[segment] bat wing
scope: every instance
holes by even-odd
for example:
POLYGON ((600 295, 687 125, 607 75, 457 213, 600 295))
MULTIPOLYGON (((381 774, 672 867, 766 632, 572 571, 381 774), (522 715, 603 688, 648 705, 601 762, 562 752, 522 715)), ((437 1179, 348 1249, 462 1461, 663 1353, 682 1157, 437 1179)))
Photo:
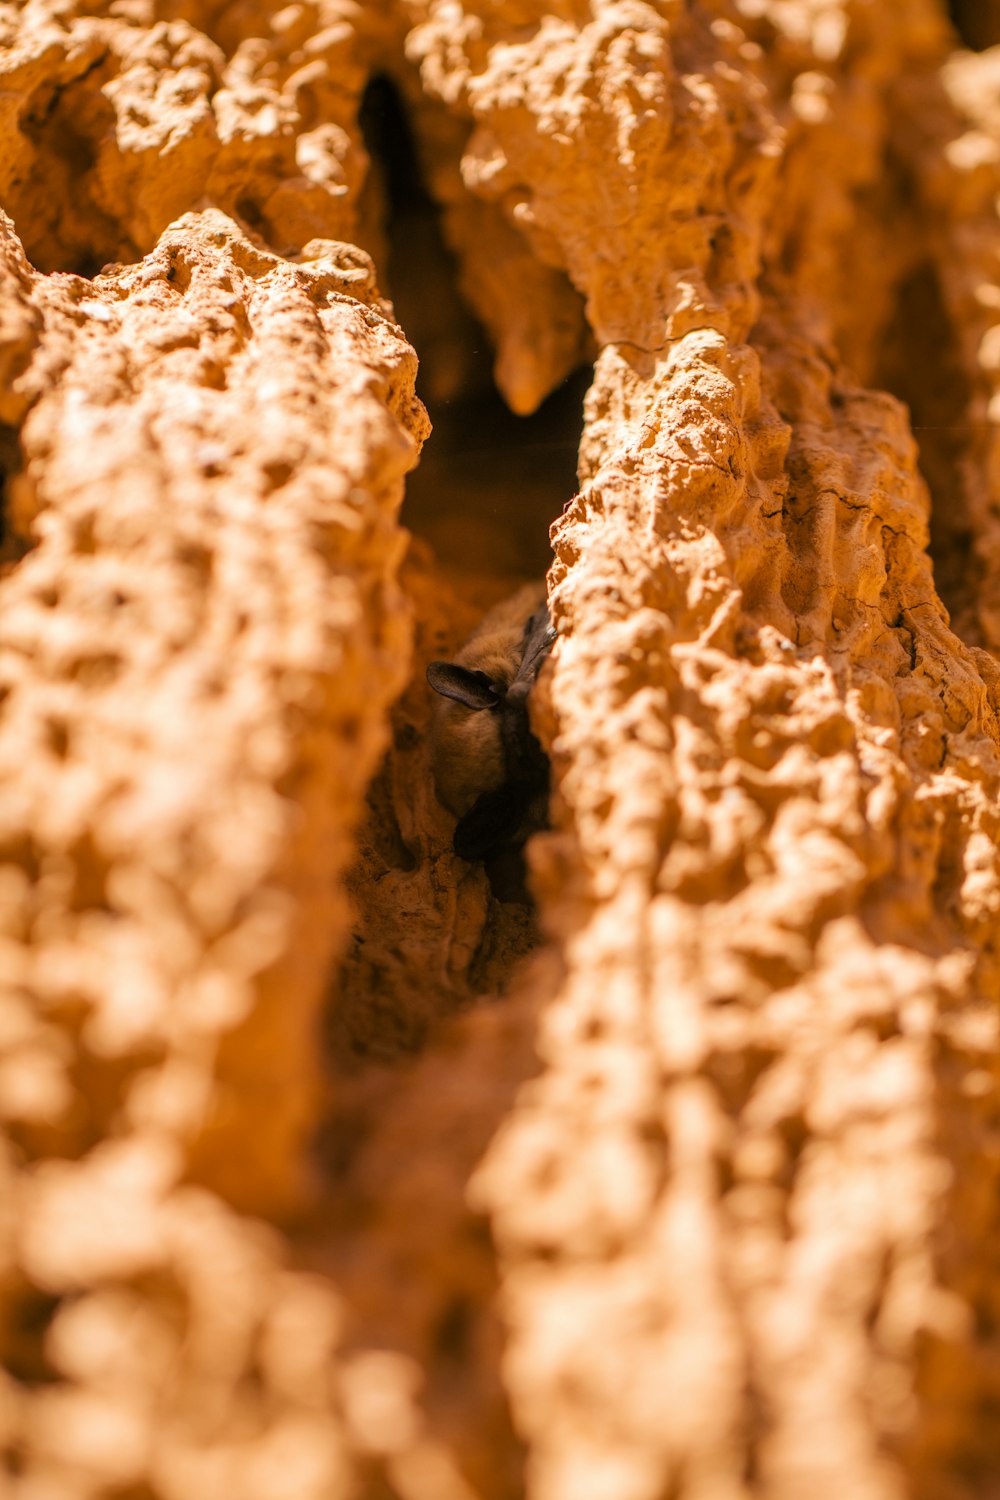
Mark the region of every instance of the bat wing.
POLYGON ((497 789, 483 793, 457 824, 453 838, 453 851, 467 861, 481 860, 515 840, 523 820, 531 795, 529 789, 509 781, 497 789))

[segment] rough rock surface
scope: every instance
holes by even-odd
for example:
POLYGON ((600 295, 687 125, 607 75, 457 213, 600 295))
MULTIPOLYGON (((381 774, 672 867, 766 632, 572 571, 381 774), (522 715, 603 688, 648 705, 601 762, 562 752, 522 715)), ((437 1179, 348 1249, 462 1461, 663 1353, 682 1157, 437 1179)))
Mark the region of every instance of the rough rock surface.
MULTIPOLYGON (((15 1500, 515 1500, 980 1500, 1000 1489, 1000 629, 999 52, 963 52, 942 0, 318 0, 314 3, 28 0, 0 19, 0 466, 4 472, 0 644, 0 1474, 15 1500), (551 521, 550 603, 561 636, 536 692, 536 726, 553 759, 552 829, 528 847, 536 909, 496 899, 483 872, 457 859, 429 781, 423 664, 453 649, 492 603, 543 566, 551 521), (577 493, 564 478, 568 407, 551 393, 589 350, 577 493), (513 430, 490 403, 480 335, 449 291, 453 281, 489 331, 496 384, 525 425, 513 430), (409 118, 409 146, 372 126, 373 77, 409 118), (424 171, 424 195, 399 188, 406 150, 424 171)), ((999 40, 993 8, 953 6, 970 47, 999 40)))

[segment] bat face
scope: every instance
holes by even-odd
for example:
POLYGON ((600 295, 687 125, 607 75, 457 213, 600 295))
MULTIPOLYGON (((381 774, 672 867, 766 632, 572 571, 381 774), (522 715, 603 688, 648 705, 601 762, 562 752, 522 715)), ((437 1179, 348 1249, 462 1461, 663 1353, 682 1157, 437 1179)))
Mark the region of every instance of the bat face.
POLYGON ((545 602, 544 587, 531 585, 492 612, 452 662, 432 662, 426 671, 429 684, 441 697, 433 727, 433 767, 438 798, 458 817, 453 843, 455 852, 467 860, 485 859, 506 846, 521 844, 530 832, 544 825, 548 787, 548 761, 530 727, 528 704, 530 693, 555 638, 545 602))

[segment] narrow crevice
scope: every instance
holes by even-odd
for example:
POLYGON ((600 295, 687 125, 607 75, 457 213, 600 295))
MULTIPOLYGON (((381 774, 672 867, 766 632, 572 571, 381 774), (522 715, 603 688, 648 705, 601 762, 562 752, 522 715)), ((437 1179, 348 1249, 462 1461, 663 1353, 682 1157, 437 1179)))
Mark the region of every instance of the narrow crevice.
POLYGON ((408 485, 402 520, 414 533, 400 576, 416 621, 411 679, 392 712, 392 745, 369 792, 367 817, 358 834, 358 856, 347 885, 357 915, 353 938, 334 985, 326 1045, 333 1067, 343 1079, 420 1054, 445 1020, 487 996, 499 997, 538 940, 534 910, 524 883, 493 880, 481 862, 461 860, 453 851, 454 820, 435 798, 429 743, 433 698, 424 676, 430 660, 452 657, 489 609, 527 581, 542 579, 552 559, 547 529, 576 489, 576 463, 588 371, 572 377, 529 418, 512 415, 492 383, 492 354, 486 334, 463 304, 456 287, 458 268, 444 241, 439 212, 421 177, 417 146, 398 89, 382 76, 368 86, 360 117, 381 195, 384 243, 379 268, 401 325, 421 358, 418 385, 435 427, 408 485))
POLYGON ((486 1500, 511 1500, 524 1493, 524 1449, 513 1428, 500 1362, 504 1334, 497 1323, 497 1260, 485 1220, 469 1211, 467 1184, 524 1082, 537 1068, 533 995, 559 986, 563 961, 558 944, 543 944, 532 904, 500 896, 482 862, 462 860, 452 849, 456 822, 434 795, 430 734, 434 697, 424 676, 431 659, 451 659, 491 607, 548 570, 552 555, 547 531, 577 488, 576 467, 589 371, 574 375, 529 418, 512 414, 493 385, 494 352, 485 332, 458 295, 459 268, 445 242, 440 213, 421 178, 418 148, 395 85, 380 77, 366 93, 361 121, 374 168, 368 196, 380 199, 381 246, 372 241, 380 282, 421 362, 416 386, 434 423, 417 471, 408 478, 402 519, 412 534, 399 576, 415 621, 410 678, 391 713, 392 744, 371 787, 347 886, 355 917, 354 932, 331 988, 324 1043, 331 1079, 331 1107, 317 1144, 318 1165, 329 1186, 329 1218, 316 1237, 319 1262, 342 1290, 352 1319, 346 1336, 361 1348, 388 1346, 423 1362, 433 1347, 422 1403, 429 1429, 454 1454, 466 1481, 486 1500), (371 1299, 374 1273, 382 1302, 371 1299))
POLYGON ((1000 3, 996 0, 949 0, 948 8, 951 20, 963 44, 974 51, 984 51, 1000 42, 1000 3))
POLYGON ((953 628, 968 640, 977 634, 971 613, 977 596, 977 561, 974 550, 974 527, 968 490, 967 457, 974 434, 969 421, 973 392, 956 343, 936 267, 929 258, 916 266, 899 287, 894 313, 881 341, 881 356, 874 374, 875 383, 907 403, 919 452, 919 466, 931 493, 930 548, 937 589, 952 617, 953 628))
POLYGON ((10 502, 10 429, 0 424, 0 578, 17 559, 12 555, 13 545, 13 529, 10 502))
POLYGON ((20 1275, 15 1276, 5 1289, 4 1309, 0 1324, 0 1344, 5 1372, 23 1385, 30 1388, 53 1384, 58 1377, 45 1348, 46 1338, 60 1305, 60 1298, 40 1290, 20 1275))

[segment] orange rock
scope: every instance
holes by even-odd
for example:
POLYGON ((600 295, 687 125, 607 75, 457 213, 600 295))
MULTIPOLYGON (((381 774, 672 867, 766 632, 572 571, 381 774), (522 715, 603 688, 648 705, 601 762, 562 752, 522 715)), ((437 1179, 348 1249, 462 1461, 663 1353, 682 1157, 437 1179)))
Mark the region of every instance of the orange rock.
MULTIPOLYGON (((994 55, 959 51, 944 0, 691 0, 308 0, 288 6, 34 0, 0 7, 0 564, 0 1451, 13 1497, 470 1500, 980 1499, 1000 1483, 997 1435, 1000 789, 997 471, 1000 143, 994 55), (429 774, 427 660, 451 653, 490 607, 547 565, 556 645, 531 709, 553 767, 552 828, 527 846, 536 911, 496 898, 481 868, 458 860, 429 774), (595 361, 580 420, 581 385, 562 384, 583 358, 595 361)), ((996 40, 995 7, 953 7, 970 46, 996 40)))

